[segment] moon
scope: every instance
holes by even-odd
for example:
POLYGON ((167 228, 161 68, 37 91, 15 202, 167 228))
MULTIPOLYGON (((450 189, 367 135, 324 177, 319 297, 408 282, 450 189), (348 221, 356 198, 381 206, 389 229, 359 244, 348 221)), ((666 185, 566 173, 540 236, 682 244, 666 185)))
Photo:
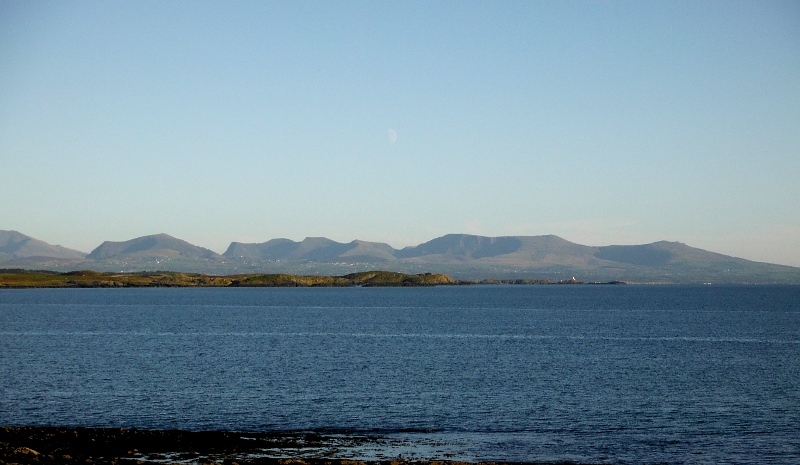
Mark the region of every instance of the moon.
POLYGON ((397 140, 398 136, 397 132, 393 129, 389 129, 388 132, 388 140, 390 144, 394 144, 397 140))

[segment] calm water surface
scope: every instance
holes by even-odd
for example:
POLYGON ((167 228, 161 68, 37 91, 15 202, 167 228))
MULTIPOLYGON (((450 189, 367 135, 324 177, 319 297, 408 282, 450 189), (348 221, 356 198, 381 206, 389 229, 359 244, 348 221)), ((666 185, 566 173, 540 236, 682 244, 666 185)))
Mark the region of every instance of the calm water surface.
POLYGON ((418 445, 402 452, 424 458, 441 458, 445 452, 467 460, 574 461, 613 463, 800 463, 800 286, 472 286, 425 288, 4 290, 0 291, 0 424, 251 430, 332 430, 407 439, 418 445))

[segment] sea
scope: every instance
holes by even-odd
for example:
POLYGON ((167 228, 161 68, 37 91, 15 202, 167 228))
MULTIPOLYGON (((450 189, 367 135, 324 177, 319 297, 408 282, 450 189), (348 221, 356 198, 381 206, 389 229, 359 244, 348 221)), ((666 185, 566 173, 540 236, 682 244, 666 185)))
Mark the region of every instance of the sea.
POLYGON ((220 288, 58 289, 0 290, 0 425, 114 427, 153 429, 318 432, 340 437, 376 437, 370 446, 335 447, 318 453, 344 457, 640 464, 800 464, 800 286, 556 285, 474 285, 413 288, 220 288))

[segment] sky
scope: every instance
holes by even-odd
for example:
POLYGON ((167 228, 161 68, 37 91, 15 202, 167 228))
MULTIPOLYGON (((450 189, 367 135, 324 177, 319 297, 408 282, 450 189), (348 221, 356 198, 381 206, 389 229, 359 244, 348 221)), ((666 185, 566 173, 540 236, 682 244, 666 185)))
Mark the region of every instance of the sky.
POLYGON ((163 232, 222 253, 230 243, 324 236, 344 243, 358 238, 404 248, 453 232, 493 236, 554 234, 585 245, 640 244, 666 240, 753 260, 800 266, 800 3, 793 1, 522 1, 251 1, 0 1, 0 227, 88 253, 105 240, 120 241, 163 232))

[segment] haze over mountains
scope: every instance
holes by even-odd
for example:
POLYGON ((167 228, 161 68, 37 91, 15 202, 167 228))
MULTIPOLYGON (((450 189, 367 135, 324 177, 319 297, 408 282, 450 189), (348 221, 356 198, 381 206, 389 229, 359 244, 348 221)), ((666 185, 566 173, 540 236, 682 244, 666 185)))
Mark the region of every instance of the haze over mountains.
POLYGON ((20 259, 25 259, 35 257, 45 257, 61 259, 83 259, 87 254, 78 251, 55 245, 50 244, 30 237, 15 231, 6 231, 0 230, 0 263, 11 260, 20 259))
POLYGON ((165 234, 145 236, 122 242, 105 241, 85 257, 90 260, 101 260, 122 257, 129 257, 133 259, 140 257, 146 259, 150 257, 171 258, 188 257, 214 259, 220 256, 209 249, 196 246, 184 241, 165 234))
POLYGON ((384 243, 355 240, 346 244, 321 237, 310 237, 298 242, 287 239, 275 239, 260 243, 232 243, 222 255, 165 234, 150 235, 120 242, 106 241, 88 254, 43 242, 14 231, 0 231, 0 267, 67 271, 81 269, 100 271, 177 271, 216 274, 251 273, 281 273, 338 275, 367 270, 382 270, 415 273, 429 272, 442 273, 461 279, 548 279, 554 281, 573 277, 586 282, 612 281, 678 283, 800 283, 800 268, 755 262, 694 248, 681 243, 664 241, 639 245, 584 246, 553 235, 488 237, 463 234, 449 234, 412 247, 396 249, 384 243))

